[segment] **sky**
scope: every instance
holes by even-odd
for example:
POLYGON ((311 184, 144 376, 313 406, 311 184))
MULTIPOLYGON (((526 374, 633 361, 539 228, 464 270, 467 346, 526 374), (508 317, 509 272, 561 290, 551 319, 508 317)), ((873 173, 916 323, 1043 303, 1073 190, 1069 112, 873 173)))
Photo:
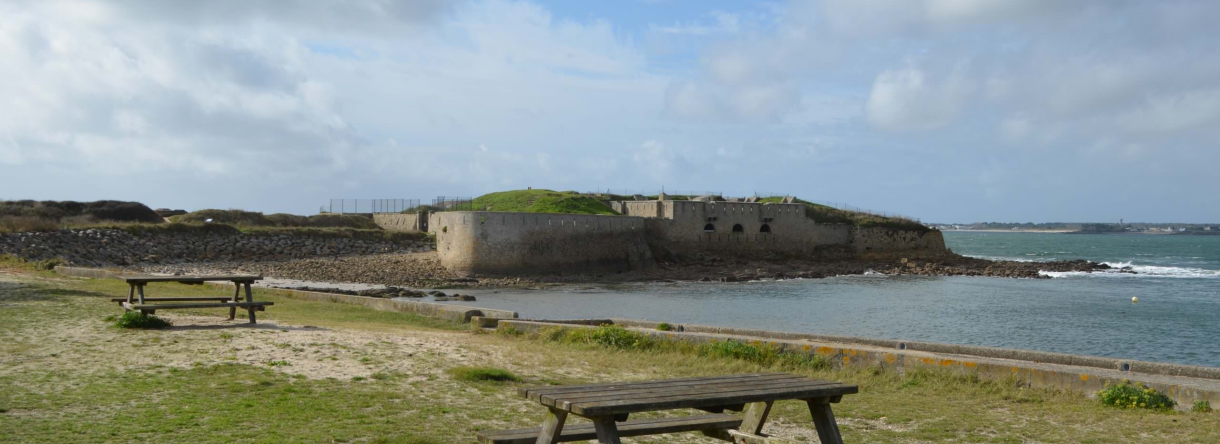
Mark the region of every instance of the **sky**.
POLYGON ((525 188, 633 193, 712 191, 731 196, 786 194, 942 222, 1112 221, 1220 222, 1220 2, 1123 0, 803 0, 758 2, 674 0, 563 1, 323 0, 106 1, 0 0, 0 199, 141 201, 155 208, 224 208, 314 215, 333 198, 429 199, 525 188))

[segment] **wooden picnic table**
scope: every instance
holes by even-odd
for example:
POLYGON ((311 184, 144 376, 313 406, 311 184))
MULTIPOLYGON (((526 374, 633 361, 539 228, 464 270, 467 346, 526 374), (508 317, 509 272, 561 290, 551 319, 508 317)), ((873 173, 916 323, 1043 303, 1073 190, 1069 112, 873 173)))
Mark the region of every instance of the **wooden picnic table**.
POLYGON ((839 402, 843 395, 858 393, 857 386, 781 373, 720 376, 623 383, 519 388, 517 394, 544 405, 549 410, 541 427, 483 432, 478 435, 479 442, 487 444, 546 444, 596 439, 599 444, 619 444, 619 437, 698 431, 708 436, 735 443, 759 444, 777 441, 760 434, 774 401, 801 400, 807 403, 822 444, 843 444, 830 405, 839 402), (685 408, 704 410, 715 414, 627 421, 630 414, 685 408), (569 414, 589 419, 593 423, 564 427, 569 414), (741 415, 724 414, 724 410, 741 411, 741 415))
POLYGON ((230 320, 235 319, 236 309, 241 308, 248 310, 250 323, 256 323, 255 311, 265 311, 265 307, 275 303, 265 301, 255 302, 252 297, 251 284, 256 281, 263 280, 262 276, 242 275, 182 276, 135 276, 123 278, 129 286, 129 293, 126 299, 118 298, 112 299, 128 311, 140 311, 147 314, 155 313, 155 310, 228 307, 230 311, 230 320), (146 297, 144 288, 148 283, 171 282, 194 285, 212 281, 219 282, 227 281, 235 283, 235 290, 232 297, 170 297, 150 298, 146 297), (187 303, 169 304, 149 302, 171 302, 188 302, 187 303), (245 302, 240 298, 243 287, 245 291, 245 302))

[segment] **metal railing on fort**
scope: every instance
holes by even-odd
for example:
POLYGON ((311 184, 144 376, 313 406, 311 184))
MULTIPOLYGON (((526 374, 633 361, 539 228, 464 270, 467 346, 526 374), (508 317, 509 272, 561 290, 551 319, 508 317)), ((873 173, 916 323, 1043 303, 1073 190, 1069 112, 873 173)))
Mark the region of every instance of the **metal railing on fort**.
POLYGON ((439 196, 433 200, 430 209, 432 211, 474 211, 473 198, 467 197, 455 197, 439 196))
POLYGON ((330 199, 328 204, 320 209, 321 213, 355 214, 400 213, 418 210, 421 203, 419 199, 330 199))
POLYGON ((809 202, 845 211, 866 214, 885 218, 902 219, 916 222, 920 222, 919 218, 912 217, 897 213, 871 210, 842 203, 838 203, 825 201, 811 201, 809 202))

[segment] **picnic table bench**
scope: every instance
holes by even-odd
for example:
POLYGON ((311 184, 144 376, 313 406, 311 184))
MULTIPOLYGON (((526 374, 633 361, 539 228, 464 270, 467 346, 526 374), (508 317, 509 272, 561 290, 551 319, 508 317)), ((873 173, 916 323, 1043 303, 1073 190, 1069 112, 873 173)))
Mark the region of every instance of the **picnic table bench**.
POLYGON ((781 373, 689 378, 653 381, 566 386, 528 387, 518 389, 519 395, 542 404, 549 410, 541 427, 483 432, 478 433, 478 442, 486 444, 546 444, 596 439, 599 444, 619 444, 622 437, 697 431, 714 438, 741 444, 759 444, 777 441, 760 434, 774 401, 801 400, 807 403, 821 442, 825 444, 843 444, 830 404, 840 402, 843 395, 858 393, 857 386, 781 373), (627 421, 631 414, 684 408, 703 410, 714 414, 627 421), (591 419, 592 423, 564 427, 569 414, 591 419), (725 414, 726 410, 743 412, 741 415, 725 414))
POLYGON ((139 311, 146 314, 153 314, 157 310, 229 307, 230 311, 230 320, 235 319, 236 311, 239 307, 248 311, 250 324, 256 323, 255 311, 265 311, 265 307, 275 303, 266 301, 253 301, 251 285, 254 281, 262 280, 263 276, 231 275, 205 276, 184 276, 136 276, 124 278, 130 288, 127 298, 115 298, 110 300, 118 303, 127 311, 139 311), (235 288, 233 296, 203 297, 166 297, 152 298, 146 297, 144 288, 148 283, 165 282, 173 282, 196 285, 212 281, 221 282, 225 281, 234 282, 235 288), (171 304, 149 302, 189 302, 171 304), (245 301, 240 300, 244 285, 245 301))

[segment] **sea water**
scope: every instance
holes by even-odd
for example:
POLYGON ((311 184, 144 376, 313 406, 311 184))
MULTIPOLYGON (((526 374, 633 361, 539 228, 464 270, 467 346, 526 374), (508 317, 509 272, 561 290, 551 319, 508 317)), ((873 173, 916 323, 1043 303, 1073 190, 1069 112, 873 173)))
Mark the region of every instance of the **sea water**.
POLYGON ((785 331, 980 345, 1220 367, 1220 236, 1156 235, 1087 235, 1044 233, 945 232, 946 244, 959 254, 986 258, 1029 261, 1084 259, 1132 268, 1137 274, 1110 272, 1082 273, 1044 273, 1052 279, 1024 279, 973 277, 935 277, 870 275, 735 283, 686 282, 637 284, 558 291, 501 290, 471 291, 479 300, 464 304, 518 311, 522 317, 550 319, 612 317, 785 331))

